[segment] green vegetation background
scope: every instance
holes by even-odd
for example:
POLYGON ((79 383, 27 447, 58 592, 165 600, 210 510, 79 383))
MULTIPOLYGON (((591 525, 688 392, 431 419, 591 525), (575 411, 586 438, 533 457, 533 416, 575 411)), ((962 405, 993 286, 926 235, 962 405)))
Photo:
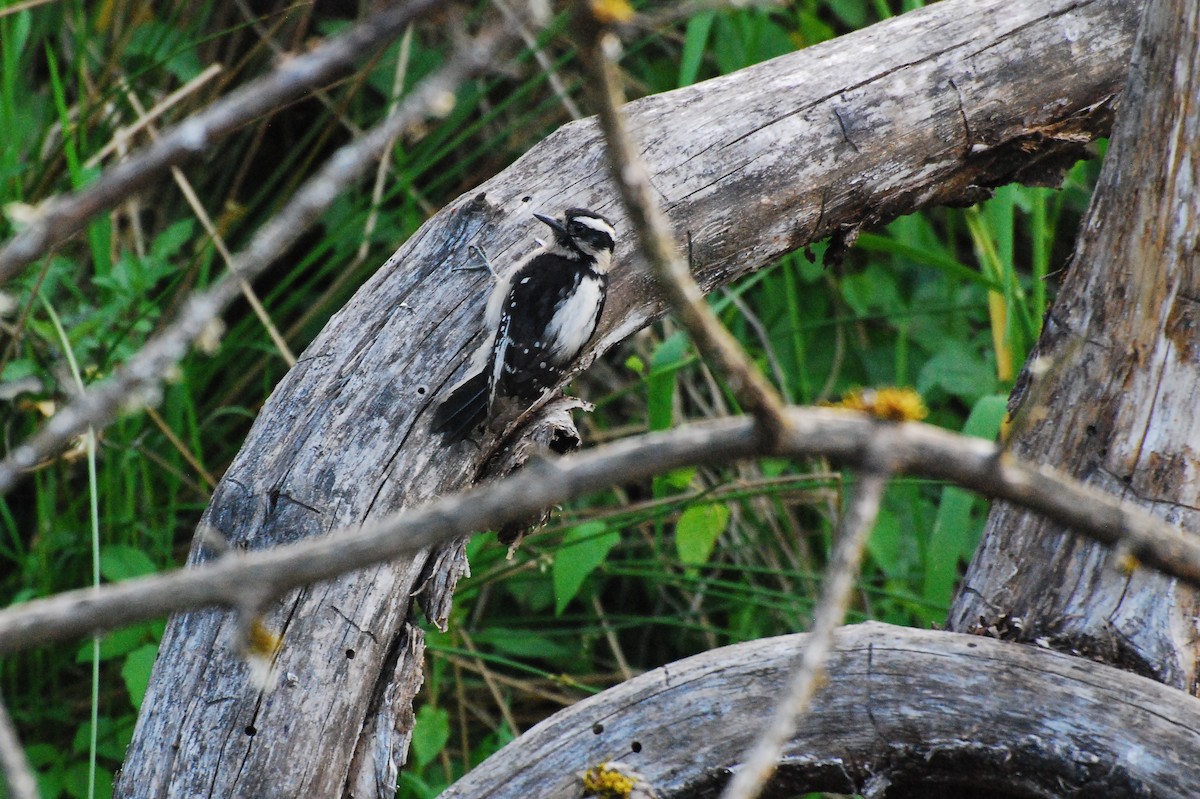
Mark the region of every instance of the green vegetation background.
MULTIPOLYGON (((570 505, 510 559, 490 534, 469 544, 473 576, 461 583, 449 633, 429 632, 428 673, 401 795, 426 798, 551 711, 636 673, 711 647, 805 628, 849 477, 821 463, 767 460, 718 470, 686 470, 570 505)), ((382 179, 347 192, 314 231, 253 286, 266 314, 240 303, 227 313, 219 348, 188 356, 160 395, 100 433, 93 470, 82 443, 46 462, 0 502, 0 602, 13 603, 59 591, 180 566, 198 517, 268 394, 287 369, 287 350, 298 354, 366 277, 436 209, 513 161, 571 115, 529 50, 515 67, 463 86, 451 116, 396 144, 382 179)), ((936 209, 864 234, 844 264, 832 269, 800 252, 710 297, 721 316, 791 401, 813 404, 857 386, 912 385, 926 398, 934 424, 989 438, 998 434, 1007 392, 1038 331, 1097 167, 1078 165, 1062 191, 1006 187, 986 204, 966 210, 936 209)), ((360 12, 354 3, 151 3, 146 0, 63 1, 0 10, 0 237, 9 238, 34 204, 87 184, 128 150, 269 67, 276 57, 343 28, 360 12), (183 94, 130 136, 125 131, 180 89, 183 94)), ((187 292, 210 283, 225 267, 216 245, 176 182, 165 178, 26 271, 0 298, 0 415, 6 452, 31 434, 76 388, 107 375, 170 318, 187 292)), ((215 145, 204 159, 181 170, 224 241, 235 252, 334 148, 379 119, 393 101, 447 58, 450 27, 446 18, 422 23, 357 74, 215 145)), ((137 716, 164 621, 117 631, 99 642, 40 648, 3 661, 0 682, 48 798, 107 796, 137 716)), ((781 10, 707 11, 631 38, 622 61, 633 95, 660 92, 731 71, 859 28, 916 5, 912 0, 800 0, 781 10)), ((924 626, 941 620, 982 527, 986 504, 959 489, 919 480, 895 480, 873 538, 853 617, 924 626)), ((730 397, 668 320, 634 337, 579 380, 574 390, 599 406, 582 424, 591 443, 736 409, 730 397)), ((538 39, 568 95, 588 113, 577 65, 560 17, 538 39)))

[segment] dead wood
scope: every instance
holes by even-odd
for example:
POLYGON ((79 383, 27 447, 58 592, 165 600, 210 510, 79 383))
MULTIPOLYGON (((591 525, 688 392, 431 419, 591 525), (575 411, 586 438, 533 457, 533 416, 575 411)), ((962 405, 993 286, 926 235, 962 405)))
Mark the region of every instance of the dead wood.
MULTIPOLYGON (((1052 182, 1109 123, 1135 28, 1138 3, 1115 0, 950 0, 843 38, 711 81, 638 101, 628 108, 631 131, 676 231, 690 233, 697 281, 708 290, 821 238, 851 241, 857 230, 932 203, 971 203, 1004 182, 1052 182)), ((219 529, 236 546, 256 549, 356 524, 457 488, 483 469, 496 437, 448 451, 428 435, 429 403, 455 380, 478 335, 488 276, 449 270, 470 260, 468 245, 481 246, 496 263, 509 263, 531 248, 530 212, 584 205, 620 219, 596 126, 589 120, 565 126, 500 175, 451 204, 419 230, 330 322, 275 391, 217 490, 202 523, 219 529)), ((230 612, 213 610, 180 615, 170 622, 118 789, 123 796, 361 796, 361 785, 384 791, 406 753, 413 696, 421 683, 409 598, 425 585, 451 591, 453 580, 434 580, 433 568, 459 568, 445 558, 416 556, 297 591, 270 609, 269 621, 285 633, 281 689, 265 695, 247 681, 230 612)), ((662 312, 625 241, 596 350, 603 351, 662 312)))
MULTIPOLYGON (((1089 796, 1188 799, 1195 795, 1197 759, 1200 755, 1200 701, 1148 679, 1101 664, 1035 647, 1002 643, 988 638, 867 623, 839 629, 828 665, 828 681, 787 746, 768 796, 796 796, 812 790, 894 798, 939 796, 1038 797, 1089 796)), ((607 760, 637 772, 662 797, 714 796, 771 714, 809 635, 801 634, 760 640, 717 649, 656 669, 554 714, 484 762, 442 794, 443 799, 577 799, 583 794, 578 774, 607 760)))
MULTIPOLYGON (((1025 373, 1011 401, 1020 423, 1012 448, 1015 454, 1052 466, 1144 508, 1181 530, 1200 534, 1200 470, 1196 454, 1200 422, 1200 254, 1196 247, 1200 210, 1196 189, 1200 174, 1200 51, 1200 14, 1192 3, 1169 1, 1150 5, 1132 62, 1121 114, 1067 275, 1048 317, 1037 351, 1042 378, 1025 373)), ((1124 553, 1087 543, 1006 503, 997 503, 951 614, 951 627, 961 630, 1005 616, 1021 619, 1021 637, 1047 639, 1053 646, 1122 665, 1194 694, 1200 689, 1200 651, 1196 626, 1200 593, 1159 574, 1128 569, 1124 553)))

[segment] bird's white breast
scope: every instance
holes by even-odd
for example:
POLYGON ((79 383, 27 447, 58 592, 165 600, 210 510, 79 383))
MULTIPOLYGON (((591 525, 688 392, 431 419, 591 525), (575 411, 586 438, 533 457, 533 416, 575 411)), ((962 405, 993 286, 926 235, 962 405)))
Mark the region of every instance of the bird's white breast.
POLYGON ((547 329, 547 338, 553 352, 561 364, 574 358, 582 349, 594 331, 601 302, 602 284, 596 277, 585 276, 576 290, 558 305, 552 321, 547 329))

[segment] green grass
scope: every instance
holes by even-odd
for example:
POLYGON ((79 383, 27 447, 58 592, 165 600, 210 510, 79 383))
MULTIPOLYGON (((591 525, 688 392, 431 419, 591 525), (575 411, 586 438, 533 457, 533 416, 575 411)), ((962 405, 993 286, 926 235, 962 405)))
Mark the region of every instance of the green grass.
MULTIPOLYGON (((575 503, 508 560, 492 536, 475 537, 469 547, 474 575, 458 591, 449 634, 429 632, 430 668, 401 795, 430 796, 513 736, 506 716, 523 730, 562 702, 598 691, 622 677, 711 647, 802 629, 813 607, 837 512, 854 480, 822 463, 768 460, 729 468, 685 470, 575 503)), ((1063 192, 1009 186, 975 210, 935 209, 865 233, 843 265, 830 269, 798 253, 712 296, 713 307, 761 366, 795 402, 819 402, 855 386, 912 385, 926 398, 935 425, 994 437, 1013 378, 1034 341, 1096 169, 1089 164, 1074 169, 1063 192)), ((15 602, 105 580, 116 580, 180 565, 212 489, 286 365, 259 318, 239 303, 216 353, 189 355, 150 412, 131 413, 98 434, 93 464, 84 445, 58 453, 0 501, 0 597, 15 602)), ((129 92, 148 108, 216 63, 223 69, 155 121, 165 127, 206 104, 222 90, 268 70, 274 56, 256 32, 265 29, 290 48, 348 24, 304 5, 249 22, 231 4, 167 5, 112 1, 95 4, 52 3, 0 17, 0 234, 9 238, 28 207, 96 179, 92 159, 139 116, 129 92)), ((225 266, 177 188, 166 179, 88 227, 5 288, 17 306, 4 316, 0 386, 36 385, 2 405, 5 448, 22 441, 74 392, 69 357, 84 384, 109 374, 171 316, 185 292, 209 285, 225 266)), ((569 117, 527 52, 515 72, 491 75, 463 87, 451 117, 396 145, 382 195, 374 199, 369 181, 349 193, 255 286, 271 321, 298 353, 373 270, 437 207, 501 169, 569 117)), ((33 650, 3 661, 0 682, 48 798, 108 796, 142 698, 164 622, 156 620, 89 642, 33 650)), ((405 90, 444 61, 451 43, 442 28, 417 26, 407 45, 395 44, 358 74, 328 90, 329 106, 310 98, 223 141, 203 165, 183 168, 224 239, 235 251, 336 146, 381 118, 401 73, 405 90)), ((983 524, 985 502, 956 488, 899 479, 889 489, 851 616, 922 625, 941 619, 983 524)), ((659 92, 721 74, 908 10, 910 2, 803 0, 785 9, 709 12, 628 43, 623 64, 637 93, 659 92)), ((637 428, 656 429, 736 408, 729 391, 707 374, 684 337, 667 321, 612 352, 607 376, 585 375, 577 388, 599 407, 585 423, 594 441, 637 428)), ((559 19, 540 40, 576 102, 584 103, 577 65, 559 19)))

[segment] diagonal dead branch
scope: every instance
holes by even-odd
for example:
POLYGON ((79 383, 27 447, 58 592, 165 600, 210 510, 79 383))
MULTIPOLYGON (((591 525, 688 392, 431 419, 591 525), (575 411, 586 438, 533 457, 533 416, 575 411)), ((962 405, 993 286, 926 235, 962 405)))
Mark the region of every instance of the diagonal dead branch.
POLYGON ((131 192, 155 180, 164 170, 202 153, 210 143, 348 71, 352 65, 400 35, 404 28, 419 16, 441 5, 437 0, 410 0, 402 4, 389 5, 343 34, 307 53, 284 61, 273 72, 254 81, 172 128, 156 143, 113 168, 85 190, 51 200, 41 217, 0 248, 0 284, 14 276, 21 268, 46 253, 55 244, 80 231, 88 219, 128 197, 131 192))
POLYGON ((610 171, 637 236, 639 248, 651 267, 672 309, 704 356, 715 364, 744 408, 753 414, 761 427, 763 446, 769 450, 785 431, 787 422, 779 395, 748 358, 734 337, 726 331, 708 305, 687 264, 678 253, 670 224, 656 201, 647 168, 631 140, 620 108, 625 99, 616 66, 607 53, 620 47, 617 38, 595 17, 589 0, 576 0, 573 13, 580 58, 589 77, 599 109, 598 118, 607 146, 610 171))
POLYGON ((756 799, 773 775, 787 744, 824 680, 825 668, 833 647, 835 632, 843 623, 861 565, 862 555, 878 514, 889 475, 876 464, 867 464, 874 467, 863 472, 849 511, 844 517, 830 564, 827 569, 809 637, 789 678, 786 690, 768 724, 722 793, 722 799, 756 799))
POLYGON ((13 799, 37 799, 39 795, 33 771, 22 747, 15 728, 4 701, 0 697, 0 770, 2 770, 9 797, 13 799))
MULTIPOLYGON (((623 481, 638 480, 689 465, 725 464, 762 453, 753 419, 727 418, 634 438, 554 461, 537 461, 514 475, 366 525, 247 554, 232 554, 198 567, 91 589, 78 590, 0 610, 0 655, 118 627, 135 621, 213 605, 238 606, 250 585, 262 596, 280 595, 287 590, 388 560, 476 531, 487 529, 623 481)), ((1193 585, 1200 585, 1200 542, 1151 515, 1102 492, 1047 469, 1023 463, 991 443, 919 423, 888 424, 855 412, 827 409, 789 408, 787 430, 778 451, 791 456, 824 456, 844 466, 875 468, 873 452, 887 451, 889 470, 947 481, 990 496, 1018 503, 1193 585)))
POLYGON ((391 141, 405 129, 431 115, 444 114, 454 106, 454 90, 464 80, 487 69, 494 55, 513 38, 511 32, 491 31, 466 44, 450 62, 415 89, 397 111, 359 139, 337 151, 321 169, 300 188, 286 206, 256 233, 250 244, 231 261, 229 271, 209 289, 188 298, 174 322, 150 340, 131 360, 122 366, 113 377, 93 387, 56 413, 39 432, 17 447, 0 462, 0 494, 9 490, 26 470, 91 425, 101 427, 111 421, 124 406, 152 403, 163 375, 185 355, 188 347, 223 309, 241 293, 243 282, 252 280, 301 235, 334 202, 345 187, 362 177, 391 141))
MULTIPOLYGON (((222 73, 223 67, 219 64, 210 64, 207 68, 187 83, 157 102, 149 109, 139 109, 137 118, 130 123, 117 129, 108 143, 103 146, 85 161, 85 167, 90 169, 98 166, 112 154, 124 151, 128 143, 141 131, 153 125, 155 121, 167 111, 205 86, 214 78, 222 73)), ((127 91, 131 90, 126 81, 122 81, 122 87, 127 91)))

